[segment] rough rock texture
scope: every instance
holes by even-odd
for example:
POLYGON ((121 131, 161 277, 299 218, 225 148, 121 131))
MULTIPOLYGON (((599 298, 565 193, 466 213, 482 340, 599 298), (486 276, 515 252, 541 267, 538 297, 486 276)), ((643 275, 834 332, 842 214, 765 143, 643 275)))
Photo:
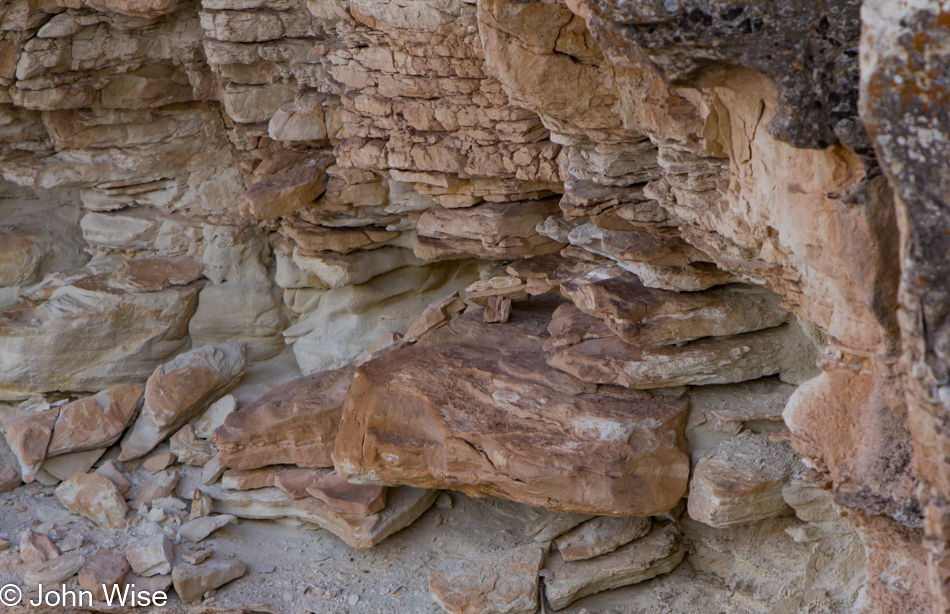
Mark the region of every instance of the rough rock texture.
POLYGON ((546 334, 542 312, 520 312, 502 331, 482 322, 477 313, 463 315, 408 349, 384 355, 360 367, 349 391, 333 457, 338 472, 351 481, 382 484, 406 483, 425 488, 449 487, 477 496, 502 496, 556 511, 613 515, 648 515, 667 511, 684 495, 688 470, 683 444, 687 402, 683 399, 650 399, 597 397, 594 387, 545 366, 539 351, 546 334), (583 470, 584 481, 569 479, 583 470))
POLYGON ((512 552, 501 559, 496 555, 488 555, 472 560, 461 561, 446 569, 429 571, 429 589, 435 602, 450 614, 533 614, 538 609, 538 575, 546 554, 545 548, 533 546, 512 552))

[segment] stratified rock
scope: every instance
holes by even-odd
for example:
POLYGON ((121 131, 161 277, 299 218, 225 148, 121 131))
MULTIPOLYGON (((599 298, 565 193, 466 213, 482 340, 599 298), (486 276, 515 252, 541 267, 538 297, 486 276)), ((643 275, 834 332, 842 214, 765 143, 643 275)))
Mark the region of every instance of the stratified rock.
POLYGON ((525 531, 526 535, 533 536, 535 541, 544 542, 550 541, 593 518, 595 516, 582 514, 569 514, 554 512, 543 510, 538 518, 533 522, 527 526, 525 531))
POLYGON ((671 571, 683 560, 685 553, 679 543, 680 535, 672 525, 655 529, 648 535, 621 547, 611 553, 583 561, 565 562, 556 558, 542 574, 545 580, 545 591, 548 601, 554 609, 561 610, 580 598, 599 592, 642 582, 671 571))
POLYGON ((61 483, 55 490, 56 497, 70 512, 90 518, 102 529, 125 529, 128 507, 125 500, 115 485, 107 478, 97 474, 80 473, 74 475, 61 483))
POLYGON ((418 221, 419 242, 415 250, 417 256, 427 261, 472 257, 495 259, 513 259, 552 253, 561 249, 562 245, 536 232, 536 226, 557 210, 557 199, 536 200, 511 203, 488 203, 465 209, 448 209, 441 207, 434 207, 425 212, 418 221))
POLYGON ((214 431, 211 441, 218 446, 222 466, 240 469, 254 469, 275 464, 291 464, 311 468, 332 466, 331 454, 339 426, 345 396, 353 377, 353 368, 344 369, 322 372, 292 381, 275 388, 258 400, 227 416, 223 425, 214 431))
POLYGON ((600 319, 582 313, 571 304, 559 307, 550 325, 551 339, 545 343, 548 364, 587 382, 618 385, 636 389, 647 389, 686 385, 734 383, 779 373, 794 377, 814 363, 814 346, 796 324, 788 324, 759 331, 730 336, 704 338, 679 346, 643 347, 627 343, 610 331, 600 319))
POLYGON ((651 530, 652 522, 649 517, 615 518, 607 517, 600 517, 591 520, 557 538, 556 543, 564 561, 572 561, 588 559, 611 552, 621 546, 645 535, 651 530))
POLYGON ((32 482, 46 456, 48 444, 59 412, 59 408, 49 408, 39 412, 23 414, 3 422, 3 432, 9 447, 19 462, 22 480, 27 483, 32 482))
POLYGON ((186 285, 202 277, 203 267, 200 262, 190 257, 170 258, 154 257, 125 260, 116 269, 112 276, 112 283, 119 287, 133 291, 144 291, 148 292, 165 290, 173 285, 178 286, 186 285))
POLYGON ((275 486, 277 472, 274 467, 266 467, 261 469, 249 470, 227 470, 223 475, 221 481, 221 486, 226 489, 239 491, 250 490, 275 486))
POLYGON ((236 560, 210 559, 198 565, 182 564, 176 565, 172 573, 172 581, 179 598, 185 603, 197 601, 208 591, 219 587, 246 574, 246 566, 241 562, 236 560))
POLYGON ((157 367, 146 383, 144 408, 128 436, 124 439, 119 460, 131 460, 145 455, 199 411, 209 397, 234 383, 243 374, 245 363, 243 342, 217 346, 205 346, 180 355, 170 362, 157 367))
POLYGON ((595 270, 582 277, 561 283, 561 291, 584 313, 603 319, 610 329, 628 343, 647 346, 676 344, 705 337, 731 335, 778 326, 788 318, 788 313, 779 307, 780 296, 763 288, 742 284, 731 284, 699 292, 676 292, 647 288, 635 275, 615 266, 595 270))
POLYGON ((351 547, 359 549, 371 548, 392 534, 410 525, 432 505, 438 495, 438 491, 403 487, 390 489, 387 496, 387 507, 378 513, 366 516, 341 512, 312 497, 297 500, 276 488, 268 488, 249 491, 231 491, 216 487, 205 487, 201 489, 213 498, 215 511, 243 518, 258 519, 293 518, 315 524, 334 534, 351 547))
POLYGON ((519 278, 511 276, 502 276, 476 282, 465 288, 465 299, 483 307, 487 306, 490 298, 497 297, 510 299, 512 301, 522 301, 527 299, 526 286, 519 278))
POLYGON ((611 515, 647 515, 666 512, 684 495, 688 470, 683 439, 687 399, 660 398, 652 399, 596 396, 594 387, 546 366, 539 351, 546 336, 546 307, 539 311, 521 310, 505 325, 484 324, 478 314, 465 314, 412 346, 388 353, 361 366, 347 396, 343 420, 334 451, 335 469, 350 482, 380 484, 409 484, 420 487, 459 490, 474 496, 497 496, 557 511, 611 515), (574 478, 582 470, 585 480, 574 478))
POLYGON ((237 522, 236 516, 224 514, 224 515, 202 517, 186 521, 179 530, 179 533, 183 539, 196 543, 204 539, 210 535, 215 531, 229 524, 233 524, 237 522))
MULTIPOLYGON (((371 485, 350 484, 335 472, 331 472, 319 478, 307 488, 306 492, 330 506, 342 512, 364 516, 368 516, 381 511, 386 506, 386 487, 371 485)), ((283 478, 278 477, 278 482, 283 478)))
POLYGON ((62 406, 57 417, 48 446, 47 455, 52 456, 100 448, 107 448, 117 441, 133 416, 144 391, 144 387, 138 384, 120 384, 96 394, 62 406))
POLYGON ((144 577, 166 574, 171 571, 174 558, 173 546, 167 537, 162 532, 135 542, 126 547, 125 555, 132 569, 137 575, 144 577))
POLYGON ((275 473, 274 481, 274 485, 285 493, 296 499, 300 499, 308 496, 308 488, 312 486, 317 480, 323 476, 325 470, 317 471, 305 469, 288 469, 288 470, 275 473))
POLYGON ((23 579, 24 584, 34 589, 42 585, 51 586, 60 585, 77 573, 83 565, 83 561, 79 553, 72 552, 49 560, 30 567, 26 572, 23 579))
POLYGON ((449 614, 534 614, 538 608, 538 584, 539 574, 547 549, 539 546, 530 546, 513 551, 487 554, 476 558, 463 560, 444 568, 429 571, 429 589, 433 599, 449 614))
POLYGON ((105 595, 112 590, 115 585, 122 586, 130 570, 130 566, 124 554, 119 549, 101 548, 87 560, 79 571, 78 579, 81 587, 85 590, 92 592, 94 600, 101 601, 105 599, 105 595))
POLYGON ((138 510, 140 506, 144 505, 149 506, 154 500, 167 497, 174 493, 180 479, 180 475, 177 470, 168 471, 166 470, 158 473, 139 488, 136 492, 131 505, 134 510, 138 510))
POLYGON ((801 463, 789 444, 770 441, 767 435, 745 432, 719 445, 711 455, 696 464, 692 475, 687 509, 691 518, 714 527, 720 527, 767 518, 781 513, 788 508, 781 491, 793 473, 801 469, 801 463))

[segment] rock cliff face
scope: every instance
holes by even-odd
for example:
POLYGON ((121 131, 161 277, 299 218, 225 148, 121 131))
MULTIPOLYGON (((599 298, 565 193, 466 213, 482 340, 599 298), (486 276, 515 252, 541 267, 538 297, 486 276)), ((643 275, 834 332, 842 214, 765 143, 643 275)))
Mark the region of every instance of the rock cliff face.
MULTIPOLYGON (((176 589, 181 611, 247 571, 246 566, 181 544, 228 532, 237 518, 278 520, 281 530, 324 528, 358 551, 421 532, 426 519, 466 509, 474 526, 441 564, 427 562, 431 600, 389 603, 403 588, 374 588, 384 611, 535 612, 539 607, 596 612, 757 612, 950 613, 950 352, 948 348, 950 148, 948 14, 935 2, 633 0, 10 0, 0 5, 0 484, 15 512, 0 511, 0 552, 17 539, 19 556, 0 558, 0 578, 124 582, 130 566, 143 585, 176 589), (127 530, 97 553, 98 537, 63 546, 68 536, 19 501, 52 491, 88 531, 127 530), (50 563, 74 549, 90 567, 50 563)), ((237 612, 263 598, 236 582, 221 590, 222 608, 237 612)), ((306 597, 357 604, 326 587, 306 597)), ((384 569, 402 550, 387 550, 377 562, 384 569)), ((427 534, 398 548, 423 548, 427 534)))

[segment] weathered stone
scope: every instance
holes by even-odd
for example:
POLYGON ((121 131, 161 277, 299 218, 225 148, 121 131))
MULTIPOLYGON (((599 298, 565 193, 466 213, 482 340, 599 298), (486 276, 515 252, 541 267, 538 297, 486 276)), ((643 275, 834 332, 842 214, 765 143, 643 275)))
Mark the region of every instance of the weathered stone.
POLYGON ((56 497, 70 512, 90 518, 102 529, 125 529, 128 507, 125 500, 115 485, 107 478, 97 474, 80 473, 72 476, 60 484, 55 491, 56 497))
POLYGON ((113 460, 109 460, 96 470, 95 473, 109 479, 116 487, 121 495, 125 496, 132 489, 132 483, 125 471, 123 466, 120 462, 113 460))
POLYGON ((188 465, 203 466, 211 459, 214 454, 214 450, 211 444, 203 440, 199 440, 196 436, 193 428, 190 424, 186 424, 171 437, 169 441, 170 450, 177 458, 181 462, 188 465))
POLYGON ((282 491, 295 499, 300 499, 308 496, 308 489, 323 475, 324 471, 317 471, 306 469, 287 469, 289 470, 274 473, 274 485, 282 491))
POLYGON ((54 426, 46 455, 51 456, 101 448, 107 448, 117 441, 134 415, 145 388, 137 384, 124 384, 107 389, 97 394, 62 406, 54 426))
POLYGON ((184 523, 178 531, 182 538, 194 543, 199 542, 207 537, 217 530, 229 524, 233 524, 237 522, 236 516, 226 515, 208 516, 189 520, 184 523))
POLYGON ((187 603, 197 601, 206 593, 246 574, 246 566, 238 560, 210 559, 198 565, 181 564, 176 565, 172 573, 173 584, 180 599, 187 603))
POLYGON ((599 517, 588 521, 576 528, 557 538, 556 543, 564 561, 572 561, 588 559, 614 551, 621 546, 645 535, 651 530, 652 522, 649 517, 617 518, 599 517))
POLYGON ((533 536, 536 542, 546 542, 551 541, 595 516, 580 514, 568 514, 548 511, 544 510, 538 518, 526 527, 526 535, 533 536))
POLYGON ((782 495, 782 489, 789 477, 801 466, 789 445, 770 441, 767 436, 742 433, 734 439, 723 442, 711 455, 695 465, 690 484, 688 511, 691 518, 715 527, 720 527, 767 518, 782 513, 787 507, 782 495))
POLYGON ((265 468, 250 470, 239 470, 231 469, 226 471, 222 477, 221 484, 223 488, 233 490, 251 490, 275 486, 277 471, 272 467, 265 467, 265 468))
POLYGON ((33 567, 42 563, 60 556, 60 551, 53 541, 46 535, 40 534, 28 529, 22 534, 18 545, 20 556, 27 567, 33 567))
POLYGON ((234 383, 242 375, 245 366, 244 345, 238 343, 219 346, 206 346, 180 355, 172 361, 157 368, 146 383, 144 405, 141 414, 124 440, 119 460, 131 460, 145 455, 199 411, 209 397, 234 383))
POLYGON ((473 283, 465 289, 465 298, 478 305, 486 307, 490 298, 496 297, 507 298, 512 301, 522 301, 527 299, 526 288, 525 284, 517 277, 495 277, 490 279, 473 283))
POLYGON ((275 388, 263 397, 227 417, 223 425, 213 433, 211 440, 218 447, 222 466, 240 469, 254 469, 275 464, 291 464, 311 468, 332 466, 331 454, 339 426, 345 396, 354 375, 351 367, 339 370, 322 372, 292 381, 275 388))
POLYGON ((50 408, 36 413, 27 413, 3 422, 3 432, 9 447, 18 460, 23 482, 31 483, 46 456, 48 444, 59 412, 59 408, 50 408))
POLYGON ((138 576, 145 577, 167 574, 171 571, 174 558, 174 552, 173 547, 166 535, 160 533, 134 542, 126 547, 125 554, 131 568, 138 576))
POLYGON ((164 452, 149 457, 142 465, 148 472, 154 474, 164 470, 177 462, 177 456, 171 452, 164 452))
POLYGON ((429 590, 434 600, 449 614, 534 614, 538 608, 538 584, 539 572, 544 560, 546 549, 535 545, 508 552, 487 554, 471 559, 461 561, 442 569, 430 570, 429 575, 429 590))
POLYGON ((187 285, 201 278, 203 273, 203 265, 192 257, 167 258, 163 257, 153 257, 127 260, 123 261, 115 270, 112 277, 112 283, 121 288, 133 291, 151 292, 165 290, 171 286, 182 286, 187 285))
POLYGON ((0 493, 9 491, 22 483, 19 461, 7 443, 5 436, 0 438, 0 493))
POLYGON ((449 322, 452 318, 465 310, 465 305, 456 292, 429 305, 410 325, 403 338, 408 343, 415 341, 425 334, 449 322))
MULTIPOLYGON (((334 471, 318 478, 306 488, 306 493, 322 501, 331 507, 342 512, 363 516, 367 516, 378 513, 386 507, 386 488, 379 486, 352 484, 343 479, 334 471)), ((283 478, 279 476, 277 480, 279 485, 283 478)))
POLYGON ((51 586, 63 584, 80 570, 83 564, 82 557, 77 553, 68 553, 30 567, 26 572, 23 579, 24 584, 32 588, 37 588, 41 585, 51 586))
POLYGON ((570 304, 559 307, 550 325, 551 339, 545 342, 548 364, 585 381, 603 384, 614 384, 637 389, 659 388, 688 384, 722 384, 754 379, 778 373, 795 380, 800 373, 807 373, 814 360, 815 349, 811 342, 794 323, 755 332, 730 336, 699 339, 680 346, 645 347, 628 344, 609 330, 601 320, 581 313, 570 304))
POLYGON ((326 170, 333 162, 333 158, 328 156, 310 157, 303 153, 280 150, 263 160, 256 171, 254 180, 244 197, 242 205, 242 215, 252 220, 270 220, 289 215, 302 208, 311 205, 326 187, 326 170))
POLYGON ((498 496, 557 511, 611 515, 646 515, 665 512, 684 495, 688 468, 682 440, 687 406, 686 399, 625 399, 595 396, 592 386, 545 366, 537 352, 546 336, 544 312, 520 310, 501 331, 471 315, 461 316, 415 345, 391 352, 361 366, 349 391, 334 452, 334 467, 349 482, 377 484, 409 484, 426 488, 451 488, 475 496, 498 496), (582 484, 563 477, 577 472, 583 466, 586 478, 582 484))
POLYGON ((61 481, 67 479, 76 473, 85 473, 89 472, 102 455, 106 452, 107 448, 102 448, 79 452, 75 452, 45 459, 40 470, 61 481))
POLYGON ((206 439, 210 438, 214 430, 223 424, 228 415, 237 410, 237 401, 235 397, 231 395, 227 395, 211 404, 201 417, 194 422, 194 432, 197 437, 202 439, 206 439))
POLYGON ((544 578, 547 598, 552 607, 558 610, 583 597, 599 592, 638 583, 672 571, 682 560, 685 553, 679 542, 679 533, 672 525, 655 529, 646 536, 622 546, 608 554, 582 561, 566 562, 556 559, 542 574, 544 578))
POLYGON ((203 488, 214 500, 214 511, 243 518, 258 519, 291 518, 305 521, 319 526, 334 534, 351 547, 359 549, 371 548, 396 532, 410 525, 432 505, 438 495, 438 491, 419 489, 406 486, 390 489, 387 495, 387 507, 378 513, 368 516, 363 516, 341 512, 312 497, 296 500, 274 487, 241 492, 212 487, 203 488))
POLYGON ((91 592, 95 601, 103 601, 106 595, 116 586, 122 587, 130 570, 130 566, 125 556, 120 550, 112 548, 101 548, 88 558, 79 571, 78 576, 79 584, 83 589, 91 592))
POLYGON ((179 471, 173 470, 171 471, 165 470, 158 473, 139 488, 136 492, 131 505, 133 509, 138 510, 141 505, 150 506, 154 500, 166 497, 174 493, 180 479, 179 471))
POLYGON ((698 292, 680 293, 649 288, 645 287, 636 276, 617 267, 594 270, 583 277, 561 283, 561 290, 582 312, 601 318, 613 332, 628 343, 647 346, 677 344, 705 337, 732 335, 769 328, 782 324, 789 316, 779 306, 780 296, 761 288, 739 284, 732 284, 698 292))

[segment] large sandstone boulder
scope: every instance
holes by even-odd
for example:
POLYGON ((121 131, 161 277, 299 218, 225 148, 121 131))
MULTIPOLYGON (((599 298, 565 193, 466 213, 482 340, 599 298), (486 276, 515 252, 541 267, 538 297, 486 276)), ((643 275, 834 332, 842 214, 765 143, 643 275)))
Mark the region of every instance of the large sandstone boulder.
POLYGON ((406 484, 426 488, 451 488, 475 496, 497 496, 563 512, 626 516, 659 514, 673 507, 684 494, 689 469, 683 438, 688 401, 613 390, 598 396, 596 387, 547 367, 539 351, 547 335, 545 328, 550 310, 543 310, 517 311, 506 326, 481 323, 480 311, 464 315, 410 347, 391 352, 360 366, 347 396, 343 418, 333 455, 337 471, 352 482, 384 484, 406 484))

